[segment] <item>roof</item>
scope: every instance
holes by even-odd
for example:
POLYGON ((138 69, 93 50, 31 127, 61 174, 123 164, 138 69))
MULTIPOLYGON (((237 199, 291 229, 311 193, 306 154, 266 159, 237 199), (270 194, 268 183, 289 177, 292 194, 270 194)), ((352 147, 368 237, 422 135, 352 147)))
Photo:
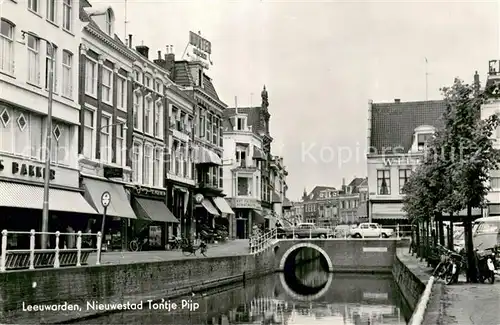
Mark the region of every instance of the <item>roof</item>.
POLYGON ((351 195, 352 194, 354 194, 359 193, 359 189, 362 184, 365 183, 366 183, 367 186, 367 178, 355 178, 349 183, 348 187, 351 187, 352 189, 351 195))
MULTIPOLYGON (((173 78, 174 82, 182 86, 188 87, 192 87, 196 86, 191 75, 189 67, 189 62, 184 60, 182 61, 175 61, 173 72, 171 76, 173 78)), ((214 86, 211 78, 205 74, 203 74, 203 85, 202 89, 211 97, 216 100, 221 101, 214 86)))
POLYGON ((437 101, 421 101, 409 102, 387 103, 372 103, 371 109, 370 153, 391 153, 390 148, 404 148, 405 153, 409 151, 412 145, 413 141, 414 130, 419 126, 428 125, 438 128, 443 127, 442 117, 447 105, 443 99, 437 101))
MULTIPOLYGON (((252 132, 257 135, 259 135, 260 127, 260 107, 243 107, 238 109, 238 114, 245 115, 247 116, 247 125, 252 127, 252 132)), ((233 127, 232 123, 231 118, 236 115, 236 108, 226 108, 224 111, 224 125, 223 123, 224 130, 229 130, 233 127)))
POLYGON ((316 186, 304 199, 304 202, 314 201, 318 199, 321 192, 327 190, 336 190, 336 188, 335 187, 327 186, 316 186))

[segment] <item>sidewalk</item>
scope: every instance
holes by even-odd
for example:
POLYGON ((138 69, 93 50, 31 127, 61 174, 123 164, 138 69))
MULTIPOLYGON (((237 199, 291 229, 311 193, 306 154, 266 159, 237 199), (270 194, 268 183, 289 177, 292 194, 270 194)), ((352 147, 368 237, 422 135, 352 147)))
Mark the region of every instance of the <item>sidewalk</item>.
MULTIPOLYGON (((439 283, 435 283, 436 289, 432 292, 429 304, 430 309, 440 311, 433 315, 426 315, 426 320, 431 317, 433 321, 424 321, 425 324, 429 324, 486 325, 493 325, 500 324, 498 320, 498 311, 500 308, 500 279, 498 275, 495 284, 471 284, 465 283, 465 276, 462 276, 459 283, 454 285, 447 285, 439 283)), ((400 260, 404 263, 420 278, 426 282, 432 273, 432 268, 428 267, 426 262, 421 262, 415 257, 408 254, 408 248, 400 248, 397 253, 400 260)))
MULTIPOLYGON (((150 251, 128 252, 102 252, 101 264, 127 264, 174 260, 184 259, 205 258, 226 256, 249 255, 249 245, 248 240, 234 240, 223 243, 209 245, 206 253, 207 257, 205 257, 198 251, 196 255, 184 256, 180 250, 162 251, 150 251)), ((88 261, 88 265, 91 266, 95 265, 97 257, 95 253, 89 256, 88 261)))

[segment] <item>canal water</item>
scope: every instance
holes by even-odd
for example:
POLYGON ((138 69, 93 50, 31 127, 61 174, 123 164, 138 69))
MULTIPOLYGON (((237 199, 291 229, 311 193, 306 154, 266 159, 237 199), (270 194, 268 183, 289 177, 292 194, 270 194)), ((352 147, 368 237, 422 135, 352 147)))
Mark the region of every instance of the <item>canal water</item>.
POLYGON ((221 325, 240 324, 325 325, 356 324, 385 325, 389 324, 398 325, 408 324, 411 312, 390 275, 352 274, 337 274, 328 272, 327 264, 323 257, 319 256, 305 249, 294 257, 295 263, 287 263, 284 273, 277 273, 236 286, 221 288, 200 294, 172 300, 171 305, 176 302, 177 310, 155 309, 145 301, 142 311, 129 311, 107 315, 74 323, 75 324, 124 324, 221 325), (185 307, 181 308, 183 301, 185 307))

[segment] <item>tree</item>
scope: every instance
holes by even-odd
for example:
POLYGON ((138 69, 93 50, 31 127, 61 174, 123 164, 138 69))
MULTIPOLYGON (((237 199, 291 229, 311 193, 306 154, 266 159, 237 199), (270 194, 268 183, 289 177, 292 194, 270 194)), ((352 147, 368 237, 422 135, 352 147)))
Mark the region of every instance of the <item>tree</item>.
POLYGON ((444 174, 447 180, 448 189, 438 204, 438 209, 452 214, 467 209, 467 216, 464 222, 464 228, 466 243, 467 258, 470 266, 468 274, 468 279, 473 282, 477 281, 476 277, 472 238, 472 208, 484 207, 485 199, 489 189, 487 183, 490 171, 498 168, 499 154, 493 147, 492 133, 499 125, 498 115, 493 115, 484 120, 480 119, 481 106, 487 101, 489 89, 481 93, 477 92, 477 87, 465 84, 460 79, 456 79, 452 87, 442 88, 447 107, 444 117, 445 126, 443 132, 439 135, 441 139, 441 155, 439 159, 446 170, 444 174))

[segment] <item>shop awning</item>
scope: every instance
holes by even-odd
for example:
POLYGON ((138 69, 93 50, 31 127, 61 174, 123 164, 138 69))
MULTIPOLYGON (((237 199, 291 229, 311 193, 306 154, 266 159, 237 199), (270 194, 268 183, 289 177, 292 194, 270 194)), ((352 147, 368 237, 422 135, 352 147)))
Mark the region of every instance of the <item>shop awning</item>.
POLYGON ((489 204, 488 207, 488 215, 491 216, 496 216, 500 215, 500 204, 489 204))
POLYGON ((281 199, 280 195, 274 191, 272 193, 272 203, 280 203, 282 202, 281 199))
MULTIPOLYGON (((44 188, 41 186, 30 185, 10 182, 2 182, 0 184, 0 206, 7 207, 22 208, 42 210, 43 206, 43 200, 44 188)), ((80 192, 50 188, 49 191, 49 211, 56 211, 89 214, 97 214, 97 211, 88 204, 80 192)))
POLYGON ((215 205, 219 210, 221 213, 226 214, 234 214, 234 212, 229 205, 225 199, 221 197, 213 197, 212 199, 215 205))
POLYGON ((220 216, 219 212, 217 210, 214 206, 209 200, 205 198, 201 203, 202 206, 206 209, 209 214, 216 216, 220 216))
POLYGON ((140 198, 134 198, 134 209, 137 213, 138 218, 147 220, 163 222, 170 223, 179 223, 179 221, 167 207, 163 202, 155 200, 140 198))
POLYGON ((292 206, 292 205, 289 199, 285 197, 284 200, 283 204, 283 208, 291 208, 292 206))
POLYGON ((204 147, 200 146, 195 150, 196 154, 195 161, 198 164, 203 164, 217 166, 221 166, 222 164, 222 159, 214 152, 204 147))
POLYGON ((123 185, 109 182, 87 178, 83 178, 83 184, 86 191, 85 195, 89 203, 101 214, 103 213, 103 208, 101 202, 101 197, 104 191, 110 192, 111 200, 106 212, 108 216, 136 219, 136 216, 130 204, 123 185))
POLYGON ((397 215, 385 214, 378 214, 372 213, 372 219, 375 220, 406 220, 408 219, 406 215, 400 215, 402 214, 397 215))
POLYGON ((265 218, 263 216, 260 212, 256 210, 252 210, 253 214, 253 223, 256 224, 261 224, 265 222, 265 218))
POLYGON ((264 160, 265 158, 265 156, 261 149, 254 145, 253 150, 253 156, 252 158, 256 160, 264 160))
POLYGON ((408 220, 407 215, 405 211, 403 211, 403 204, 399 202, 392 203, 373 203, 372 208, 371 215, 372 219, 381 220, 408 220))

